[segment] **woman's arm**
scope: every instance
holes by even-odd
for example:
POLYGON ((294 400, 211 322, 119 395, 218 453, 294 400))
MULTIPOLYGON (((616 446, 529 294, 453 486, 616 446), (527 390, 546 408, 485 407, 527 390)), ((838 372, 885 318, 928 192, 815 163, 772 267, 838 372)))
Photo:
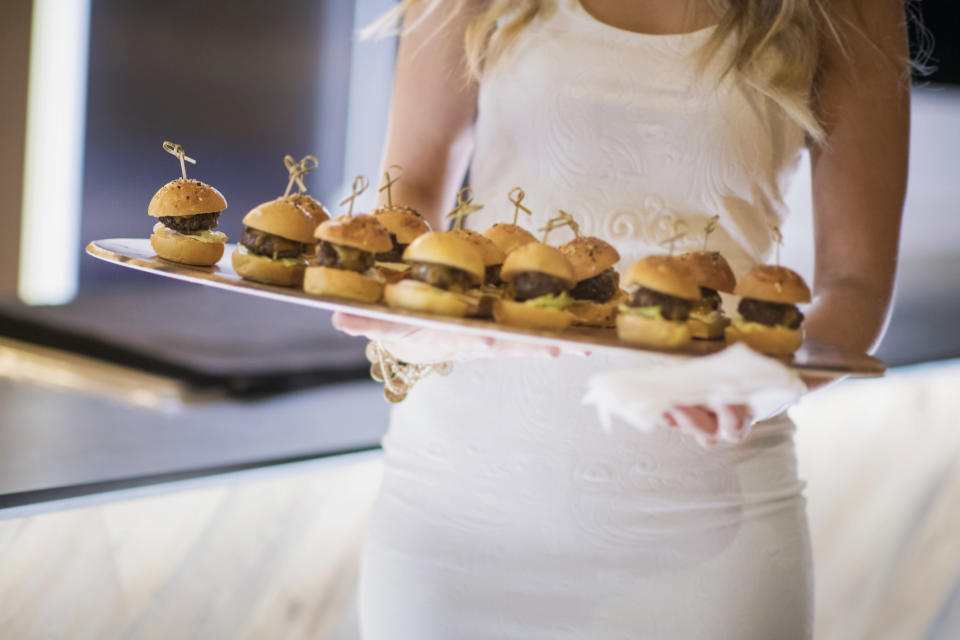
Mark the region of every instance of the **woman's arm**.
POLYGON ((809 336, 859 352, 871 352, 879 345, 888 319, 896 271, 900 228, 907 177, 910 101, 907 33, 903 0, 835 0, 834 18, 844 49, 831 38, 826 41, 815 107, 827 133, 826 143, 811 149, 815 243, 814 299, 806 325, 809 336))
MULTIPOLYGON (((463 180, 474 145, 474 123, 477 106, 477 83, 467 77, 464 40, 465 31, 473 10, 451 14, 449 1, 422 19, 423 6, 430 3, 421 2, 412 9, 404 22, 417 26, 401 38, 398 51, 388 129, 383 161, 384 167, 395 164, 403 166, 403 176, 393 189, 393 201, 416 208, 436 228, 443 228, 443 215, 450 206, 463 180)), ((476 10, 480 10, 485 3, 478 0, 476 10)))
MULTIPOLYGON (((465 12, 450 14, 452 2, 444 3, 423 19, 423 1, 406 16, 406 23, 418 25, 401 38, 397 59, 383 167, 398 164, 404 168, 402 177, 391 190, 394 202, 415 208, 425 216, 435 229, 444 229, 443 216, 452 205, 463 180, 473 149, 478 86, 476 82, 468 79, 465 60, 465 30, 472 16, 486 8, 487 0, 474 0, 465 12)), ((561 349, 434 330, 420 329, 407 325, 336 313, 333 318, 333 326, 349 334, 380 341, 397 357, 410 362, 427 363, 459 359, 538 355, 558 357, 561 349)), ((379 204, 385 204, 386 194, 381 194, 379 204)))
MULTIPOLYGON (((858 352, 873 352, 882 337, 889 314, 895 276, 902 210, 906 187, 909 133, 909 86, 907 33, 903 0, 834 0, 830 6, 841 44, 828 35, 825 40, 815 106, 827 133, 825 142, 811 149, 815 243, 814 299, 806 321, 807 335, 858 352)), ((677 407, 665 416, 668 423, 712 436, 728 428, 745 436, 749 420, 744 407, 728 407, 726 412, 705 407, 677 407)), ((811 390, 830 381, 807 379, 811 390)))

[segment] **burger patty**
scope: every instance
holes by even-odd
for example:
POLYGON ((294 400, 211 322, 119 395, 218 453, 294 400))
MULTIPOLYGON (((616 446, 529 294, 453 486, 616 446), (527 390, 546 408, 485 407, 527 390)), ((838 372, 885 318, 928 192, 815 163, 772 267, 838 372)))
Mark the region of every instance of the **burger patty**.
POLYGON ((411 266, 409 276, 414 279, 445 290, 456 289, 464 291, 473 287, 473 279, 469 273, 461 269, 438 264, 422 263, 416 263, 411 266))
POLYGON ((207 213, 185 216, 163 216, 159 217, 159 221, 165 226, 173 230, 183 234, 193 234, 202 231, 212 229, 217 225, 220 212, 207 213))
POLYGON ((513 280, 516 300, 523 301, 547 295, 558 295, 570 289, 567 282, 560 278, 540 272, 531 271, 518 273, 513 280))
POLYGON ((790 304, 770 302, 749 298, 743 298, 738 306, 738 310, 744 320, 770 326, 785 326, 791 329, 798 329, 805 317, 794 304, 790 304))
POLYGON ((361 273, 366 271, 374 265, 375 258, 373 253, 355 248, 324 241, 320 241, 317 246, 316 253, 317 265, 353 271, 361 273))
POLYGON ((635 291, 631 300, 631 307, 660 307, 662 317, 668 320, 682 322, 687 320, 693 305, 692 301, 659 292, 642 287, 635 291))
POLYGON ((700 286, 701 302, 703 304, 713 311, 719 309, 721 304, 721 298, 719 294, 716 290, 706 287, 700 286))
POLYGON ((403 261, 402 257, 405 250, 408 245, 398 243, 395 234, 389 233, 393 246, 390 251, 375 254, 375 260, 383 262, 393 262, 398 263, 403 261))
POLYGON ((617 293, 619 286, 619 273, 611 267, 592 277, 578 282, 574 288, 570 291, 570 295, 577 300, 590 300, 598 302, 607 302, 617 293))
POLYGON ((244 226, 244 230, 239 242, 252 253, 274 259, 291 258, 297 258, 307 251, 307 245, 272 234, 244 226))
POLYGON ((503 282, 500 276, 500 271, 503 264, 495 264, 493 265, 488 265, 485 269, 485 278, 484 280, 485 284, 493 286, 500 286, 503 282))

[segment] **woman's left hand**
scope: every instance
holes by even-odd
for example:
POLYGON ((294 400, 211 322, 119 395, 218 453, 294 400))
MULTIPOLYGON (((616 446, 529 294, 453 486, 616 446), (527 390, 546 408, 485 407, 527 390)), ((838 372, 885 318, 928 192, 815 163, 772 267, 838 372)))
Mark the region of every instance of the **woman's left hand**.
POLYGON ((701 446, 710 447, 721 441, 736 443, 744 442, 749 436, 754 422, 752 413, 748 405, 734 404, 732 405, 712 405, 676 406, 664 413, 663 417, 667 425, 679 429, 683 433, 694 437, 701 446))

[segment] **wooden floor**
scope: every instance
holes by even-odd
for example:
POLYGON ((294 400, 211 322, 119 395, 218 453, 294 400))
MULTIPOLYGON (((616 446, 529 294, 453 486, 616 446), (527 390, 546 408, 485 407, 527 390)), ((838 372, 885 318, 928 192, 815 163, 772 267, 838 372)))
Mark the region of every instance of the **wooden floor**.
MULTIPOLYGON (((380 479, 379 459, 368 458, 359 463, 317 467, 248 481, 0 522, 0 640, 64 638, 77 639, 278 639, 350 640, 357 638, 354 597, 358 554, 366 521, 380 479)), ((896 372, 887 379, 850 383, 809 396, 794 410, 801 474, 806 480, 816 571, 816 640, 942 640, 960 638, 960 408, 960 361, 950 365, 896 372)))
POLYGON ((885 379, 845 383, 808 396, 791 412, 798 426, 797 449, 801 476, 807 480, 807 497, 815 564, 816 640, 954 640, 960 637, 960 361, 898 370, 885 379))
POLYGON ((379 462, 367 462, 143 499, 0 522, 0 638, 7 640, 61 638, 214 639, 301 638, 340 640, 356 637, 352 611, 358 555, 367 516, 379 482, 379 462))

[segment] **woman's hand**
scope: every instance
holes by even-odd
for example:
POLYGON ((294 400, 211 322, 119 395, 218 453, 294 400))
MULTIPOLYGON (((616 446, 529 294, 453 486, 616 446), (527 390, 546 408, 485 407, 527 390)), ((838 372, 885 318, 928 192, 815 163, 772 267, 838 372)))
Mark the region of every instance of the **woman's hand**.
POLYGON ((545 346, 521 342, 484 337, 443 330, 425 329, 410 325, 367 318, 338 312, 333 315, 333 327, 352 336, 364 336, 372 340, 380 341, 391 354, 401 361, 418 364, 430 364, 448 361, 463 361, 483 358, 540 356, 556 358, 563 354, 589 355, 586 351, 569 350, 554 346, 545 346))
POLYGON ((667 425, 695 438, 700 445, 707 447, 714 446, 720 441, 735 443, 742 443, 748 438, 754 422, 751 410, 748 406, 740 404, 708 406, 704 405, 686 406, 677 406, 664 413, 663 417, 667 425))

